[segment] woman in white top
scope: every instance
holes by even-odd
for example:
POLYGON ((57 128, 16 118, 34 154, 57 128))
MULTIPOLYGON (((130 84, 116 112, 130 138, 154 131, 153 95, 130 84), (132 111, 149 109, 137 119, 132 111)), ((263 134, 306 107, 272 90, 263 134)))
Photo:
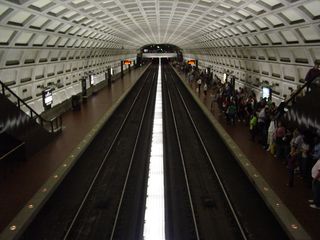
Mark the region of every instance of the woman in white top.
POLYGON ((271 149, 272 144, 274 144, 274 136, 276 128, 275 125, 276 127, 275 121, 273 118, 270 122, 269 126, 268 131, 267 141, 268 147, 267 151, 270 151, 271 149))

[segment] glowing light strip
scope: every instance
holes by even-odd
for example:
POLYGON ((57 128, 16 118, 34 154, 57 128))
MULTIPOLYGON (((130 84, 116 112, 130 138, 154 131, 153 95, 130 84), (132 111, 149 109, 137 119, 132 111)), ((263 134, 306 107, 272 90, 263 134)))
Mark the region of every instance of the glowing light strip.
POLYGON ((162 99, 161 76, 161 60, 159 57, 159 65, 156 98, 153 127, 150 161, 148 179, 147 194, 145 215, 144 222, 144 240, 165 240, 164 203, 164 188, 163 165, 163 139, 162 116, 162 99))

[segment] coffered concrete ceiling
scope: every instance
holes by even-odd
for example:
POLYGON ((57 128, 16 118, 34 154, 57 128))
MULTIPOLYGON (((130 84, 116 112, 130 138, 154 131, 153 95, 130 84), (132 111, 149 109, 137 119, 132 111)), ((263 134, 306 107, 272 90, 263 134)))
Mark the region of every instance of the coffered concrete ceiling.
POLYGON ((144 45, 152 43, 170 43, 186 49, 214 47, 222 47, 282 45, 300 45, 316 43, 320 41, 319 21, 320 15, 320 0, 315 0, 0 0, 0 46, 11 47, 53 47, 62 48, 66 47, 95 48, 115 48, 136 49, 144 45))

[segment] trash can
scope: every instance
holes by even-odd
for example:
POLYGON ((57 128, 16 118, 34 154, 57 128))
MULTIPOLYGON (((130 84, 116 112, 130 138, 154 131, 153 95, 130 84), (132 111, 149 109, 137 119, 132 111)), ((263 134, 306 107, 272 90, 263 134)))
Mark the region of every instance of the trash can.
POLYGON ((73 95, 71 98, 72 109, 75 110, 80 110, 81 108, 80 100, 80 96, 78 95, 73 95))

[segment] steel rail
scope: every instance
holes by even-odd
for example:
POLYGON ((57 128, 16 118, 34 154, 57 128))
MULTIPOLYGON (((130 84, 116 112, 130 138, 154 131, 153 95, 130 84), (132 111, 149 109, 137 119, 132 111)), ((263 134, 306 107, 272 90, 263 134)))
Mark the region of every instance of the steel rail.
POLYGON ((136 136, 135 142, 133 147, 133 151, 131 155, 130 161, 127 172, 124 184, 122 190, 121 195, 117 209, 116 216, 113 225, 112 231, 109 239, 112 240, 114 236, 118 221, 119 216, 123 201, 124 195, 126 190, 129 177, 130 173, 131 173, 131 169, 135 155, 138 144, 139 139, 141 134, 142 126, 145 119, 145 117, 147 110, 148 105, 150 101, 150 98, 152 90, 153 90, 154 78, 156 74, 154 74, 152 78, 153 82, 152 83, 151 89, 150 87, 148 94, 144 108, 140 123, 139 124, 138 132, 136 136))
MULTIPOLYGON (((95 175, 90 184, 89 188, 88 188, 84 197, 81 202, 81 203, 70 224, 63 238, 63 240, 69 239, 68 238, 70 233, 75 223, 79 216, 80 212, 81 212, 86 201, 103 167, 119 136, 126 122, 132 111, 132 110, 136 103, 139 97, 141 92, 145 85, 145 82, 138 92, 133 101, 128 112, 127 113, 113 140, 101 163, 95 175)), ((150 74, 151 70, 147 74, 146 78, 148 78, 149 74, 150 74)))
MULTIPOLYGON (((170 105, 170 108, 172 115, 173 120, 175 129, 175 132, 177 139, 179 150, 180 157, 183 168, 184 176, 188 194, 189 202, 191 210, 193 221, 194 226, 196 235, 196 239, 200 240, 200 237, 197 223, 196 218, 192 196, 189 184, 189 181, 186 168, 184 156, 182 149, 179 132, 177 124, 176 117, 174 112, 172 100, 170 92, 168 86, 167 88, 170 105)), ((167 81, 166 78, 165 74, 165 81, 167 81)))
MULTIPOLYGON (((230 209, 240 231, 243 238, 243 239, 247 240, 248 239, 245 233, 245 231, 238 217, 231 201, 226 190, 219 174, 206 147, 197 127, 188 108, 182 95, 176 84, 174 84, 176 88, 178 93, 187 113, 196 133, 197 136, 206 155, 212 169, 219 183, 221 189, 224 195, 230 209)), ((173 81, 174 79, 171 73, 171 77, 173 81)))

